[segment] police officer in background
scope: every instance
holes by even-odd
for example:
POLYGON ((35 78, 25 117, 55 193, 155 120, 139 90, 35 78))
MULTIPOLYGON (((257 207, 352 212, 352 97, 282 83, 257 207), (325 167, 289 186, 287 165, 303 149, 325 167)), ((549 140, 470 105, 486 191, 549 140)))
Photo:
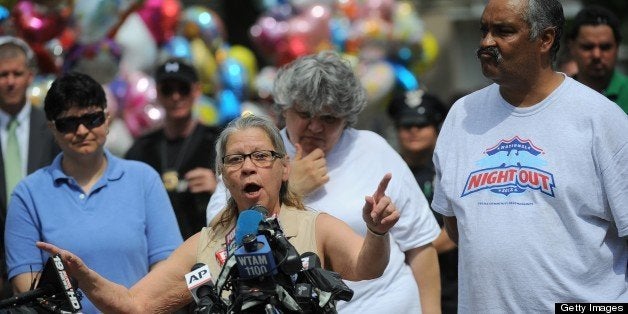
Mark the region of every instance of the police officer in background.
MULTIPOLYGON (((433 195, 433 183, 435 172, 432 157, 441 123, 445 120, 448 109, 437 97, 422 90, 395 93, 388 108, 388 112, 395 125, 397 139, 399 146, 399 153, 408 165, 427 200, 431 203, 433 195)), ((437 251, 439 260, 441 280, 441 304, 443 313, 457 313, 457 249, 455 244, 448 236, 443 226, 443 219, 441 214, 433 212, 442 229, 440 234, 433 244, 437 251)))

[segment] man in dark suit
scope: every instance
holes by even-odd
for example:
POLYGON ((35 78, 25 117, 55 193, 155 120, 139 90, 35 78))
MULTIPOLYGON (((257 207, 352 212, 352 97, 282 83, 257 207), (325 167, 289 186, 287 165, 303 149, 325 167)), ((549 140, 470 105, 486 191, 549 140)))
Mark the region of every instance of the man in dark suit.
POLYGON ((27 91, 35 76, 36 68, 33 52, 23 40, 10 36, 0 36, 0 140, 1 144, 0 173, 0 257, 1 261, 0 268, 1 272, 0 285, 3 297, 10 293, 4 284, 6 278, 4 244, 4 226, 8 202, 15 183, 25 176, 44 166, 48 165, 60 151, 54 140, 52 135, 48 128, 44 112, 40 109, 32 106, 27 96, 27 91), (15 153, 19 160, 9 160, 7 150, 13 144, 9 144, 11 135, 8 126, 16 119, 15 136, 17 149, 15 153))

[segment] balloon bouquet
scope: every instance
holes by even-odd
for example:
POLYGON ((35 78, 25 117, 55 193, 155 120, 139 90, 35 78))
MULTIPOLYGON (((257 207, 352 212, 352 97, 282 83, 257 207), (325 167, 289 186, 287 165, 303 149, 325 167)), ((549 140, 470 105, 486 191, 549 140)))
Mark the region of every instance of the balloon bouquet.
POLYGON ((0 7, 0 34, 11 34, 25 39, 33 49, 37 57, 39 72, 29 91, 29 96, 34 105, 40 105, 52 80, 61 73, 72 70, 87 73, 103 84, 108 98, 109 111, 113 119, 107 148, 120 155, 124 154, 136 137, 159 126, 163 122, 164 111, 156 102, 156 85, 150 74, 157 64, 171 56, 188 59, 198 71, 204 94, 195 106, 195 113, 204 124, 217 125, 224 123, 239 115, 249 95, 257 73, 257 62, 252 51, 242 46, 230 46, 226 39, 226 31, 220 17, 211 9, 201 6, 184 8, 179 0, 19 0, 0 7))
POLYGON ((267 59, 273 69, 262 69, 261 72, 271 72, 278 67, 299 57, 325 49, 333 49, 343 54, 353 63, 367 93, 369 104, 360 118, 360 123, 368 123, 358 126, 383 133, 382 119, 385 119, 384 109, 393 93, 402 92, 412 92, 421 88, 418 77, 430 69, 438 55, 438 44, 433 35, 426 30, 413 4, 409 1, 381 0, 259 0, 258 4, 264 12, 250 29, 250 34, 255 46, 267 59))

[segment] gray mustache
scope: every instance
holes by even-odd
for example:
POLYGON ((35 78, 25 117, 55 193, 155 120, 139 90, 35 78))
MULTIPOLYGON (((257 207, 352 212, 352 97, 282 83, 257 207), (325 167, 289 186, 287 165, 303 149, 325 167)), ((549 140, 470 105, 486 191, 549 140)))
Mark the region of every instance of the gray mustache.
POLYGON ((500 52, 497 47, 490 46, 492 47, 482 47, 477 49, 476 52, 476 56, 479 58, 481 54, 486 53, 490 54, 494 59, 498 61, 498 62, 502 60, 502 57, 500 52))

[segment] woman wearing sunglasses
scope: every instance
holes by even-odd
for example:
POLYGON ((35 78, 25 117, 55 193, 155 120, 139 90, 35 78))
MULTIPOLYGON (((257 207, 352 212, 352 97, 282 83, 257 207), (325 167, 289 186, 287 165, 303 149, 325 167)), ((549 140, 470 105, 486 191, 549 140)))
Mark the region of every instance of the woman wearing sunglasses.
MULTIPOLYGON (((80 253, 87 265, 111 281, 129 287, 148 273, 149 269, 168 257, 172 251, 182 243, 180 232, 166 192, 157 172, 146 164, 117 158, 104 148, 108 130, 109 115, 106 110, 106 100, 102 86, 90 77, 79 73, 70 73, 55 80, 45 98, 44 109, 55 139, 62 151, 49 166, 42 168, 20 182, 15 189, 8 208, 5 236, 9 277, 16 292, 24 292, 30 289, 49 256, 32 245, 34 241, 47 241, 80 253)), ((85 313, 98 312, 85 297, 82 302, 85 313)))

